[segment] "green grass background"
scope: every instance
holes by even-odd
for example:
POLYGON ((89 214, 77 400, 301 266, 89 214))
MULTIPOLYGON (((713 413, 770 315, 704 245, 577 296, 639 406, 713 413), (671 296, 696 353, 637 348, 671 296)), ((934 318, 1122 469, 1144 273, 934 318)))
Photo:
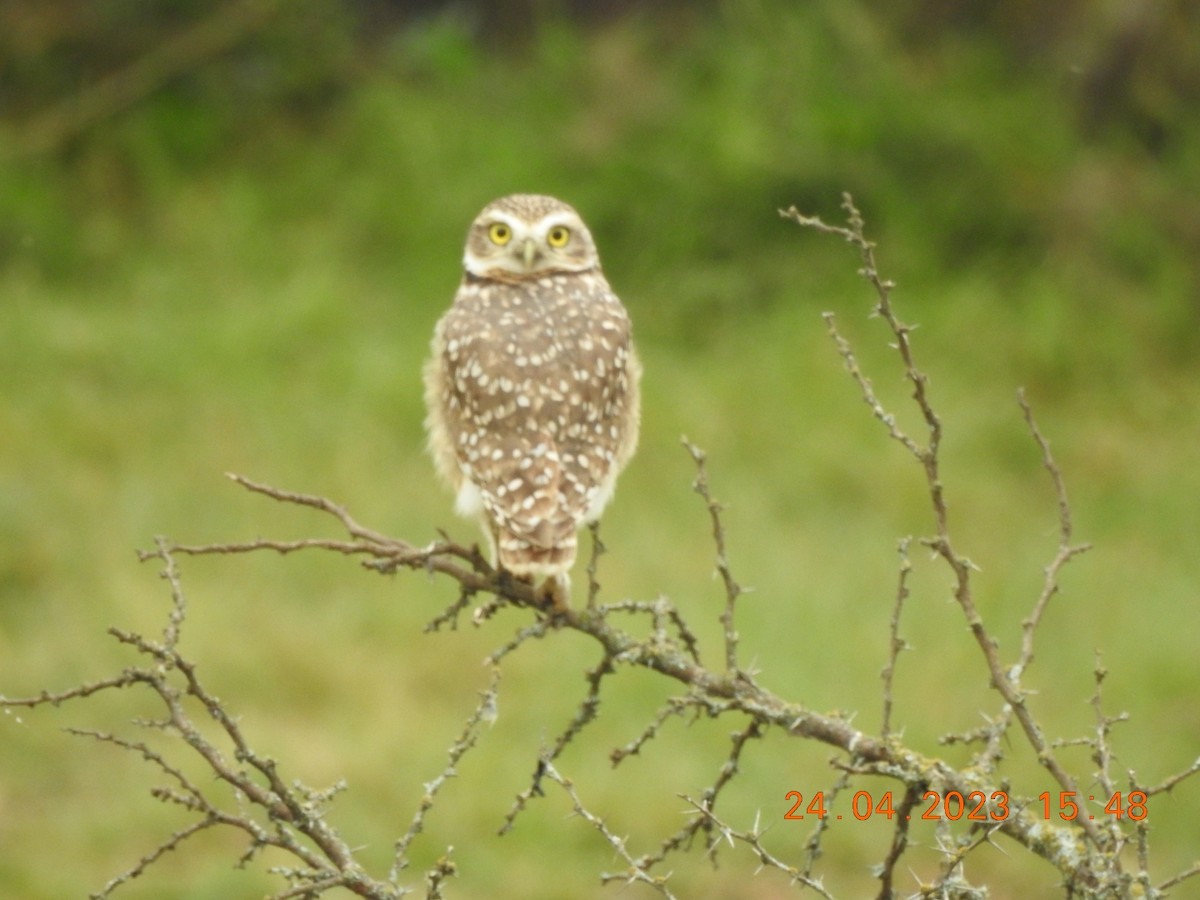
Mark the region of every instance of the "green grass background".
MULTIPOLYGON (((934 27, 914 37, 872 5, 758 2, 634 12, 590 25, 547 14, 498 43, 453 12, 427 15, 365 42, 342 7, 304 2, 240 44, 49 153, 21 154, 19 120, 0 132, 0 694, 17 697, 113 674, 132 659, 103 632, 111 624, 155 634, 166 620, 168 589, 133 553, 160 533, 185 543, 337 533, 330 520, 246 494, 221 477, 227 471, 344 502, 363 524, 421 543, 441 528, 474 541, 473 525, 456 520, 423 452, 420 370, 433 324, 455 292, 464 228, 486 201, 515 189, 553 193, 573 202, 593 227, 610 280, 630 308, 646 370, 642 445, 605 520, 601 578, 607 599, 671 597, 698 630, 711 665, 722 659, 711 541, 680 434, 707 448, 736 576, 755 588, 740 608, 741 653, 769 688, 818 710, 855 710, 860 727, 876 730, 899 538, 932 529, 919 469, 869 416, 824 330, 821 311, 832 310, 886 403, 917 432, 904 381, 850 247, 779 219, 788 204, 838 221, 840 191, 854 193, 875 240, 945 424, 944 473, 955 538, 981 569, 975 580, 981 612, 1010 660, 1057 540, 1054 495, 1014 400, 1023 384, 1066 475, 1078 536, 1096 548, 1071 566, 1039 632, 1032 707, 1053 739, 1092 734, 1093 654, 1104 652, 1106 708, 1131 714, 1113 733, 1119 768, 1154 783, 1196 758, 1200 565, 1198 298, 1200 294, 1200 109, 1179 92, 1152 96, 1168 138, 1150 147, 1125 120, 1085 128, 1077 80, 1090 61, 1085 41, 1017 50, 993 28, 934 27)), ((182 560, 189 610, 182 646, 261 752, 278 757, 286 775, 317 786, 348 779, 328 818, 379 874, 487 679, 481 660, 529 619, 506 611, 481 627, 428 635, 421 626, 456 595, 451 584, 410 573, 382 579, 341 558, 260 556, 182 560)), ((553 788, 501 839, 495 833, 542 747, 567 723, 598 652, 577 634, 553 634, 506 661, 499 720, 461 764, 413 846, 413 879, 451 844, 460 872, 450 896, 590 897, 619 860, 553 788)), ((0 894, 31 899, 93 892, 188 818, 148 797, 155 773, 130 755, 62 733, 66 724, 114 731, 155 707, 132 695, 0 717, 0 894)), ((682 824, 683 800, 714 780, 735 721, 672 722, 641 754, 612 771, 607 754, 635 737, 675 685, 625 670, 607 686, 599 720, 561 759, 584 800, 641 854, 682 824)), ((941 568, 917 551, 894 714, 911 746, 961 762, 965 751, 937 748, 938 735, 972 729, 999 707, 941 568)), ((723 811, 733 825, 770 822, 769 848, 798 861, 809 825, 782 821, 787 790, 813 793, 833 782, 828 750, 772 734, 749 748, 723 811)), ((235 870, 241 840, 214 832, 168 857, 118 897, 254 897, 280 887, 261 865, 235 870)), ((790 889, 741 849, 724 848, 716 871, 695 854, 669 862, 681 897, 776 897, 790 889)), ((886 821, 833 827, 821 868, 838 897, 873 896, 869 867, 887 851, 886 821)), ((1194 861, 1200 793, 1188 784, 1151 802, 1152 870, 1160 881, 1194 861)), ((1022 851, 987 847, 967 867, 999 897, 1055 896, 1056 873, 1022 851)), ((1014 737, 1009 773, 1026 793, 1053 788, 1014 737)), ((912 869, 933 872, 932 833, 919 831, 912 869)), ((1086 783, 1094 766, 1078 746, 1060 752, 1086 783)), ((649 896, 647 889, 614 884, 604 896, 649 896)))

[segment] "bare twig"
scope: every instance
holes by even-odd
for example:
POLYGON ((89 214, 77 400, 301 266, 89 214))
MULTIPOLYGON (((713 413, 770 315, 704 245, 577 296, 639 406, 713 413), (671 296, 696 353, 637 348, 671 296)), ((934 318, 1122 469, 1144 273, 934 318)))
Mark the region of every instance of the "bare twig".
POLYGON ((725 533, 721 518, 722 505, 712 497, 709 490, 706 464, 706 453, 691 442, 684 436, 681 441, 697 466, 697 474, 692 487, 704 501, 709 513, 716 550, 716 566, 724 585, 726 596, 726 605, 720 619, 724 629, 726 670, 731 673, 738 672, 737 653, 738 636, 735 625, 735 609, 738 598, 745 591, 733 577, 726 550, 725 533))
POLYGON ((1200 860, 1189 868, 1170 878, 1165 880, 1158 885, 1158 891, 1165 892, 1177 886, 1187 880, 1200 876, 1200 860))
POLYGON ((449 749, 447 765, 438 776, 426 784, 423 796, 407 830, 395 843, 393 864, 388 881, 397 888, 400 873, 408 864, 408 851, 412 842, 423 830, 425 817, 434 804, 435 798, 447 781, 457 775, 457 766, 463 757, 477 742, 481 725, 494 723, 497 713, 498 695, 501 670, 493 665, 488 686, 480 695, 480 701, 466 721, 461 733, 449 749))
POLYGON ((694 695, 679 697, 671 697, 657 712, 655 716, 638 737, 622 747, 613 749, 610 754, 610 759, 614 767, 618 765, 628 756, 637 755, 645 744, 657 736, 659 730, 670 717, 682 716, 690 710, 695 714, 702 700, 694 695))
POLYGON ((1097 651, 1094 670, 1095 691, 1091 700, 1096 720, 1096 731, 1095 738, 1088 741, 1093 750, 1092 757, 1097 767, 1095 779, 1105 791, 1106 796, 1112 796, 1116 789, 1111 770, 1114 760, 1108 738, 1114 724, 1127 720, 1128 716, 1123 714, 1113 717, 1107 715, 1103 708, 1102 685, 1108 673, 1102 662, 1101 654, 1097 651))
POLYGON ((881 736, 887 738, 891 733, 891 717, 893 705, 893 681, 898 655, 909 646, 899 634, 899 625, 903 606, 909 595, 908 580, 912 567, 908 554, 911 537, 900 540, 899 549, 900 563, 896 597, 889 625, 889 649, 888 660, 880 675, 883 681, 883 705, 881 731, 881 736))
MULTIPOLYGON (((745 728, 731 734, 731 748, 728 758, 719 771, 716 780, 701 793, 699 801, 688 801, 699 804, 707 812, 714 810, 719 795, 737 774, 740 757, 748 742, 762 736, 761 724, 752 720, 745 728)), ((665 840, 656 855, 647 858, 647 865, 663 861, 669 853, 680 848, 689 846, 695 834, 702 830, 708 830, 713 819, 706 817, 694 817, 674 835, 665 840)), ((706 837, 706 848, 710 856, 714 855, 717 848, 717 837, 710 831, 706 837)))
POLYGON ((645 613, 651 617, 653 631, 652 640, 665 646, 675 646, 675 639, 669 635, 667 627, 668 623, 672 626, 684 650, 697 664, 701 664, 698 640, 679 611, 666 596, 660 596, 653 601, 624 600, 604 604, 598 608, 599 616, 604 617, 613 612, 645 613))
POLYGON ((460 586, 459 596, 453 603, 448 606, 426 624, 423 630, 427 633, 438 631, 447 624, 451 630, 457 630, 459 615, 471 604, 476 592, 467 586, 460 586))
POLYGON ((970 884, 963 875, 963 864, 967 856, 979 847, 991 842, 992 835, 998 828, 994 825, 983 826, 973 837, 968 836, 957 840, 948 837, 939 841, 938 848, 944 856, 939 876, 931 884, 921 884, 915 896, 920 897, 940 898, 952 897, 958 900, 985 900, 989 895, 988 891, 970 884))
POLYGON ((624 872, 617 874, 603 874, 601 880, 621 880, 631 884, 636 882, 646 884, 653 888, 664 897, 671 898, 675 896, 666 885, 670 876, 656 876, 649 873, 641 860, 633 858, 627 847, 627 839, 618 836, 610 830, 604 819, 588 810, 581 800, 572 781, 560 774, 548 758, 543 760, 541 767, 543 774, 552 781, 560 785, 571 800, 574 813, 582 818, 598 832, 628 866, 624 872))
POLYGON ((1051 452, 1049 443, 1038 427, 1023 390, 1018 390, 1018 401, 1029 430, 1041 452, 1043 466, 1051 477, 1057 501, 1059 514, 1059 544, 1054 558, 1044 571, 1045 576, 1042 589, 1031 613, 1022 623, 1022 639, 1019 659, 1011 671, 1013 680, 1018 680, 1033 658, 1035 632, 1052 597, 1058 593, 1060 573, 1067 563, 1076 556, 1090 549, 1090 544, 1072 545, 1073 529, 1071 511, 1062 474, 1051 452))
POLYGON ((601 587, 598 581, 598 564, 600 556, 607 552, 607 548, 600 539, 600 525, 598 521, 589 524, 589 530, 592 540, 592 550, 586 570, 588 578, 587 608, 595 608, 597 598, 601 587))
POLYGON ((792 883, 801 887, 811 889, 827 900, 835 900, 819 879, 812 878, 795 866, 781 860, 767 850, 761 841, 766 829, 762 827, 758 816, 750 829, 739 830, 722 821, 703 800, 697 801, 684 795, 682 799, 695 809, 698 814, 713 832, 714 841, 723 841, 732 846, 736 841, 748 845, 759 860, 762 867, 777 869, 787 874, 792 883))
POLYGON ((1176 774, 1165 779, 1157 785, 1144 788, 1148 796, 1171 792, 1180 783, 1200 773, 1200 756, 1190 766, 1176 774))
MULTIPOLYGON (((832 816, 818 816, 814 827, 805 842, 805 858, 800 870, 805 877, 811 876, 822 853, 821 845, 822 839, 834 820, 832 816)), ((830 788, 821 793, 827 806, 832 809, 842 791, 851 784, 850 773, 841 771, 830 788)))
POLYGON ((912 812, 922 798, 923 786, 917 785, 909 785, 896 811, 892 843, 880 869, 878 875, 881 885, 877 900, 894 900, 894 886, 895 868, 908 846, 908 833, 912 812))
POLYGON ((189 838, 217 824, 213 817, 205 817, 175 832, 143 857, 132 867, 111 879, 101 890, 89 895, 90 900, 101 900, 110 896, 120 886, 142 875, 152 864, 165 855, 177 849, 189 838))

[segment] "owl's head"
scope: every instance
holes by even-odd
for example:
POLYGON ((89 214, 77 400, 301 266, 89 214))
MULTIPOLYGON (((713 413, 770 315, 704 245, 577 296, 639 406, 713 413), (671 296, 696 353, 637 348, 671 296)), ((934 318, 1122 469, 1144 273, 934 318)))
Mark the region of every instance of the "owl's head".
POLYGON ((471 275, 509 281, 529 279, 562 272, 582 272, 599 268, 599 262, 592 236, 575 210, 564 202, 545 195, 515 194, 494 201, 484 208, 472 224, 468 236, 464 256, 464 269, 471 275))

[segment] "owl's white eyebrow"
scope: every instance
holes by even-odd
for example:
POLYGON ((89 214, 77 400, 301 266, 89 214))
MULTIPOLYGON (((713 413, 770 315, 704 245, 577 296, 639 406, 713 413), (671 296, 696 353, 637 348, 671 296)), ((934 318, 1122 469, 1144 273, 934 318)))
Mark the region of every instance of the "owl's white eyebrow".
POLYGON ((505 224, 514 230, 525 227, 525 223, 520 219, 501 211, 495 211, 489 215, 488 222, 492 224, 499 223, 505 224))
POLYGON ((539 230, 547 231, 552 228, 565 225, 570 225, 577 221, 576 217, 564 212, 559 214, 549 215, 538 221, 539 230))

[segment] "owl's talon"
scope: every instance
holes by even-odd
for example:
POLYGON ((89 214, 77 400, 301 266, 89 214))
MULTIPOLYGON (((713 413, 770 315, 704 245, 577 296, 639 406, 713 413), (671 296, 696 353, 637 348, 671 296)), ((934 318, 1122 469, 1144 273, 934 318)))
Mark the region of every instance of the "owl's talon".
POLYGON ((570 584, 568 576, 563 573, 559 573, 546 578, 536 589, 536 598, 538 605, 552 615, 560 615, 569 611, 570 584))

